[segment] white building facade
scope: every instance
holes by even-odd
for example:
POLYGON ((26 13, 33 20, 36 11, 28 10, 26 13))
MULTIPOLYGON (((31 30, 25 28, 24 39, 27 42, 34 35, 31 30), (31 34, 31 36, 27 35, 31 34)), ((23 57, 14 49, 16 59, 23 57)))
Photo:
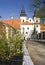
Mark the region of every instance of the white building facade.
POLYGON ((21 10, 20 18, 21 20, 20 28, 21 30, 21 35, 22 33, 24 37, 27 41, 28 38, 31 38, 31 36, 34 30, 34 24, 33 26, 34 20, 33 22, 32 18, 29 18, 27 21, 27 19, 24 8, 21 10))
POLYGON ((35 25, 21 25, 21 34, 23 34, 25 39, 31 38, 32 32, 33 34, 34 26, 35 25))

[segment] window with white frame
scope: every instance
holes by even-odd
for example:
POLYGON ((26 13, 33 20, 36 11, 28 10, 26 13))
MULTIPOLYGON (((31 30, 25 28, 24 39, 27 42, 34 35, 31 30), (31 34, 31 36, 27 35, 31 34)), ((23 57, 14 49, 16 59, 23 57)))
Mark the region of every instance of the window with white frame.
POLYGON ((26 28, 29 30, 29 27, 26 28))
POLYGON ((25 33, 28 34, 28 32, 25 33))

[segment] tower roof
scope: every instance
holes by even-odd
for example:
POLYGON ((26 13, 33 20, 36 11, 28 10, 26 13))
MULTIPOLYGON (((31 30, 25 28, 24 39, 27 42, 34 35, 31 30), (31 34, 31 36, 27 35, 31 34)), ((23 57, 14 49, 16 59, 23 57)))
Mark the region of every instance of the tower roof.
POLYGON ((25 10, 23 5, 20 16, 26 16, 25 10))

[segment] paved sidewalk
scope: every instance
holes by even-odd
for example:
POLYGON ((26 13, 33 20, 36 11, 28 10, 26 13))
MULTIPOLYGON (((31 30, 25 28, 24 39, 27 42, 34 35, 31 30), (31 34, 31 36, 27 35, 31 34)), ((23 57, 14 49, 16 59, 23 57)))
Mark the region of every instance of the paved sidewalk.
POLYGON ((45 43, 43 43, 32 41, 31 40, 29 41, 30 40, 24 42, 26 42, 26 47, 28 47, 29 55, 30 55, 32 60, 34 64, 35 65, 45 65, 45 43))
POLYGON ((25 45, 25 43, 23 47, 25 48, 23 48, 24 52, 23 63, 23 65, 34 65, 30 57, 27 49, 25 45))

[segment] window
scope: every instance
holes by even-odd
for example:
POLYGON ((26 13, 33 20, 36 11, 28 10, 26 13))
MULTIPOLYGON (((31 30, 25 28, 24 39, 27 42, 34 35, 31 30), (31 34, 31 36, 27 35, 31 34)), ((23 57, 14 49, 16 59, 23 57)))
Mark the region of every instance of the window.
POLYGON ((23 21, 24 23, 24 20, 23 21))
POLYGON ((27 29, 29 30, 29 26, 27 29))
POLYGON ((38 28, 38 25, 37 26, 38 28))
POLYGON ((30 19, 30 21, 31 21, 31 20, 30 19))
POLYGON ((25 33, 28 34, 28 32, 25 33))
POLYGON ((38 20, 35 21, 38 22, 38 20))
POLYGON ((23 32, 22 32, 24 35, 24 27, 22 28, 23 32))

